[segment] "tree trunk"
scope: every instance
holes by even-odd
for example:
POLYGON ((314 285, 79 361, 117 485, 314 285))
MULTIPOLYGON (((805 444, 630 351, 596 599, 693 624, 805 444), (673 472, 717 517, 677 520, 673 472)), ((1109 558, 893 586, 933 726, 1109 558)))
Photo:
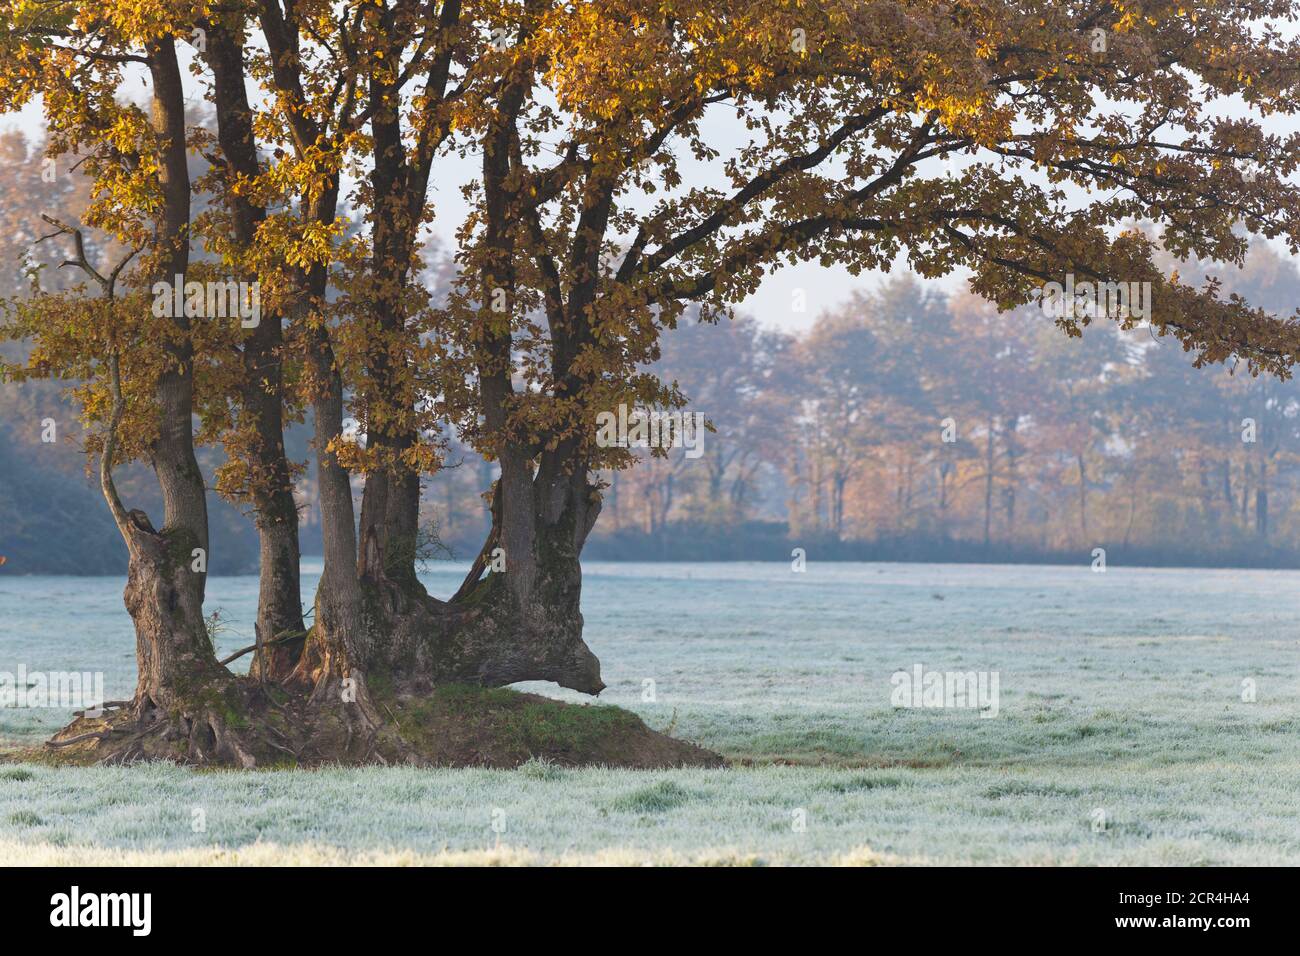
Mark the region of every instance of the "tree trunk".
MULTIPOLYGON (((399 110, 401 92, 394 79, 372 71, 368 82, 374 150, 370 177, 372 216, 372 251, 370 269, 374 291, 368 303, 374 329, 366 362, 370 383, 362 397, 366 408, 368 448, 379 456, 380 465, 367 475, 362 501, 360 531, 360 571, 365 581, 400 580, 409 588, 420 588, 415 571, 419 545, 418 516, 421 479, 402 456, 419 442, 415 424, 415 398, 407 383, 404 339, 413 334, 407 330, 407 290, 411 258, 423 203, 422 191, 418 209, 412 209, 412 175, 403 138, 399 110)), ((391 39, 395 28, 390 10, 379 13, 385 34, 391 39)))
MULTIPOLYGON (((342 699, 334 694, 341 682, 351 676, 364 723, 371 722, 363 673, 353 670, 365 656, 369 634, 364 628, 363 599, 358 577, 356 526, 349 473, 339 462, 335 450, 343 438, 344 397, 341 373, 336 363, 326 320, 317 313, 324 307, 329 275, 320 262, 303 265, 295 277, 301 291, 291 317, 303 336, 305 375, 311 394, 324 567, 316 593, 315 619, 289 683, 310 685, 315 703, 342 699)), ((298 51, 300 26, 292 10, 289 14, 276 3, 260 3, 257 13, 270 53, 271 76, 278 91, 294 103, 285 116, 296 155, 301 159, 330 138, 329 130, 301 105, 306 98, 298 51)), ((335 222, 339 189, 336 172, 301 197, 302 214, 307 222, 327 226, 335 222)))
MULTIPOLYGON (((216 662, 202 614, 208 556, 208 529, 204 480, 195 457, 192 432, 192 355, 188 321, 183 314, 172 318, 180 334, 166 346, 171 359, 156 388, 160 412, 159 433, 149 452, 162 492, 164 512, 163 530, 156 533, 144 512, 132 512, 124 532, 130 555, 125 601, 136 627, 139 672, 136 696, 137 711, 178 707, 199 682, 227 674, 216 662)), ((151 122, 160 142, 161 160, 158 173, 163 199, 156 227, 159 278, 171 284, 188 270, 190 192, 184 124, 184 94, 172 38, 163 37, 148 43, 149 68, 153 83, 151 122)))
POLYGON ((909 457, 906 466, 906 491, 903 504, 902 517, 904 527, 911 527, 915 492, 915 461, 909 457))
POLYGON ((466 680, 493 686, 524 680, 548 680, 585 693, 598 694, 603 688, 598 661, 582 639, 580 552, 600 511, 599 493, 583 472, 564 473, 565 443, 556 452, 543 455, 535 477, 530 480, 515 462, 503 470, 499 534, 495 536, 505 551, 507 570, 471 584, 445 613, 451 624, 445 635, 445 652, 439 668, 445 679, 466 680))
MULTIPOLYGON (((363 599, 358 573, 357 540, 351 482, 348 472, 339 462, 334 450, 343 433, 343 388, 326 329, 317 327, 309 333, 307 362, 317 391, 313 401, 314 439, 321 516, 324 566, 316 594, 314 623, 296 673, 325 693, 336 680, 344 678, 365 658, 367 637, 363 632, 363 599)), ((324 291, 324 270, 316 269, 308 279, 308 289, 313 297, 324 291)), ((325 198, 331 204, 336 195, 325 198)))
MULTIPOLYGON (((243 345, 245 377, 240 413, 241 423, 252 430, 253 440, 247 451, 253 476, 249 490, 259 537, 259 597, 255 630, 258 646, 249 671, 264 679, 281 680, 293 672, 303 643, 285 639, 304 632, 300 587, 298 515, 283 438, 281 317, 277 314, 263 314, 243 345)), ((214 96, 219 142, 232 177, 256 178, 259 168, 246 91, 243 46, 221 23, 208 23, 207 57, 214 76, 214 96)), ((266 212, 232 187, 229 194, 232 238, 238 250, 248 250, 255 243, 257 229, 266 212)))
MULTIPOLYGON (((412 574, 395 573, 383 550, 394 543, 378 516, 388 514, 387 531, 391 537, 393 506, 380 500, 394 493, 391 480, 367 486, 368 515, 363 512, 361 550, 351 578, 341 584, 322 579, 315 627, 305 658, 313 668, 318 689, 322 684, 322 669, 360 679, 382 675, 397 692, 422 693, 439 684, 459 681, 493 687, 526 680, 546 680, 593 695, 603 689, 597 660, 582 639, 580 552, 599 511, 599 497, 570 439, 543 453, 528 449, 509 432, 508 413, 513 397, 510 329, 489 330, 478 375, 487 433, 491 435, 500 470, 493 496, 493 522, 486 542, 461 588, 449 602, 430 598, 412 574), (347 592, 345 617, 324 603, 335 587, 347 592), (498 547, 504 554, 506 571, 489 570, 498 547)), ((489 205, 486 242, 496 253, 482 277, 485 303, 493 301, 495 288, 510 293, 513 287, 505 178, 506 145, 500 141, 486 150, 484 159, 489 205)), ((323 511, 348 514, 349 521, 336 521, 337 566, 347 554, 352 505, 343 501, 346 476, 339 468, 336 506, 323 501, 323 511)), ((337 411, 318 409, 318 445, 325 420, 337 421, 337 411)), ((322 496, 326 494, 327 461, 322 459, 322 496)), ((326 542, 326 572, 330 575, 332 546, 326 542)))
MULTIPOLYGON (((401 577, 368 575, 364 581, 371 623, 384 631, 382 640, 372 641, 360 663, 366 671, 390 673, 395 685, 418 689, 453 680, 495 686, 526 680, 546 680, 593 695, 603 689, 598 662, 582 639, 579 555, 599 511, 599 495, 571 437, 546 450, 526 446, 529 437, 513 434, 510 414, 514 400, 511 326, 508 322, 485 327, 478 367, 485 430, 500 468, 493 496, 493 523, 488 538, 463 585, 449 603, 437 600, 401 577), (492 570, 480 580, 499 550, 504 555, 505 571, 492 570)), ((525 94, 521 80, 515 77, 507 88, 502 114, 485 141, 483 163, 486 201, 484 247, 487 254, 480 279, 484 308, 503 294, 509 308, 514 308, 514 229, 518 220, 509 172, 512 122, 525 94)), ((567 382, 566 358, 584 321, 576 310, 569 325, 550 313, 556 380, 567 382)), ((362 556, 361 567, 375 567, 369 554, 362 556)), ((362 549, 372 548, 372 538, 365 538, 362 549)))
POLYGON ((669 470, 662 487, 660 498, 660 505, 659 516, 657 521, 658 529, 661 533, 666 531, 675 494, 675 474, 671 466, 667 466, 669 470))
MULTIPOLYGON (((233 726, 266 702, 247 686, 242 687, 216 659, 203 615, 208 536, 204 480, 195 458, 192 433, 193 365, 188 321, 183 314, 171 318, 177 329, 166 345, 169 361, 157 385, 159 433, 149 452, 163 495, 164 525, 158 532, 143 511, 124 509, 112 479, 117 430, 125 410, 118 355, 108 357, 114 403, 100 464, 100 486, 128 549, 128 580, 123 599, 135 626, 138 674, 136 692, 129 708, 98 717, 80 716, 48 743, 55 753, 90 738, 107 745, 102 760, 123 762, 152 756, 251 767, 257 760, 233 726)), ((159 147, 158 174, 162 200, 156 219, 153 248, 155 276, 166 283, 182 281, 188 266, 190 192, 184 131, 184 95, 173 40, 165 36, 146 43, 148 66, 153 82, 151 121, 159 147)), ((254 749, 264 759, 269 746, 254 749)), ((104 290, 112 298, 112 282, 104 290)))
POLYGON ((305 632, 301 601, 300 558, 297 511, 291 490, 258 497, 255 501, 257 530, 259 534, 259 596, 255 633, 259 646, 250 666, 250 674, 279 682, 291 674, 300 656, 305 632))
POLYGON ((598 661, 582 639, 580 552, 600 509, 597 488, 586 479, 549 470, 545 460, 534 478, 527 460, 503 463, 503 474, 494 491, 494 523, 487 542, 455 597, 444 602, 392 579, 362 581, 368 615, 362 624, 372 636, 352 662, 369 675, 382 674, 398 693, 422 694, 438 684, 459 683, 494 686, 533 680, 548 681, 592 695, 604 689, 598 661), (505 553, 505 572, 489 570, 496 547, 505 553))
POLYGON ((1123 545, 1126 549, 1129 544, 1135 516, 1137 497, 1137 480, 1135 476, 1130 482, 1129 495, 1129 504, 1128 513, 1123 540, 1123 545))
POLYGON ((715 458, 706 460, 706 469, 709 499, 712 502, 717 502, 722 496, 722 484, 727 466, 724 456, 717 453, 715 458))

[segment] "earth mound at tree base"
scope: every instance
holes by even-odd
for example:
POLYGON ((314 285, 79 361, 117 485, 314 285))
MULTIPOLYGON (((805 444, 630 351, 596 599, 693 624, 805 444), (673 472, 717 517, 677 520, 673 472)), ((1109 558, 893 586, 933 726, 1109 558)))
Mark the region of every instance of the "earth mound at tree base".
POLYGON ((417 766, 515 768, 535 758, 568 767, 601 766, 634 769, 726 766, 720 755, 651 729, 637 715, 614 706, 566 703, 508 689, 445 684, 420 697, 372 693, 370 710, 378 719, 357 713, 358 707, 297 697, 280 688, 241 678, 219 690, 204 692, 182 713, 137 713, 128 708, 110 711, 99 717, 79 717, 40 748, 11 752, 1 759, 72 765, 125 764, 158 759, 191 766, 244 769, 376 764, 417 766))

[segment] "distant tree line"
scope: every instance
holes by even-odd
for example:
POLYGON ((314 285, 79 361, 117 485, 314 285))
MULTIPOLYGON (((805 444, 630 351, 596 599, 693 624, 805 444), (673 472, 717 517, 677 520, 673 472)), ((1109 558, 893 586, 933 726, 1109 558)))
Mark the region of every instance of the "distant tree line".
MULTIPOLYGON (((754 320, 684 325, 665 340, 662 370, 714 424, 703 457, 691 461, 679 450, 608 478, 612 486, 592 553, 610 557, 781 558, 791 546, 815 545, 822 557, 930 560, 1078 560, 1099 546, 1133 561, 1162 564, 1296 565, 1300 391, 1293 381, 1251 376, 1244 368, 1195 368, 1193 358, 1169 340, 1158 341, 1143 328, 1121 333, 1111 324, 1089 325, 1073 340, 1041 308, 1027 307, 1004 313, 969 294, 943 294, 910 277, 893 279, 820 316, 805 334, 784 334, 754 320)), ((1291 262, 1263 243, 1255 245, 1232 290, 1270 307, 1291 310, 1300 298, 1300 276, 1291 262)), ((1202 264, 1184 263, 1190 275, 1202 264)))
MULTIPOLYGON (((1113 559, 1160 564, 1300 565, 1297 489, 1300 395, 1294 382, 1218 366, 1199 369, 1175 341, 1098 322, 1074 340, 1037 307, 1002 313, 975 295, 946 293, 909 275, 884 282, 818 317, 806 332, 779 332, 778 315, 702 321, 695 310, 663 337, 657 371, 712 423, 699 459, 675 450, 628 470, 605 472, 606 502, 590 544, 595 559, 779 560, 801 545, 823 559, 1075 561, 1104 546, 1113 559)), ((86 467, 80 422, 57 382, 0 385, 0 550, 8 573, 110 574, 126 568, 126 552, 86 467), (43 443, 41 423, 54 417, 59 441, 43 443)), ((15 173, 0 186, 0 259, 42 269, 46 286, 60 284, 60 248, 37 242, 42 211, 76 221, 88 201, 87 181, 75 175, 43 183, 34 145, 12 130, 0 135, 0 154, 15 173)), ((482 490, 496 475, 495 465, 451 437, 439 481, 425 485, 420 507, 423 558, 471 558, 491 520, 482 490)), ((1284 314, 1300 303, 1300 272, 1270 245, 1257 242, 1228 290, 1284 314)), ((239 506, 213 496, 214 572, 251 573, 258 563, 256 531, 239 506)), ((295 485, 304 554, 320 554, 321 530, 309 418, 285 429, 286 451, 300 467, 295 485)), ((133 464, 119 478, 137 500, 155 505, 146 470, 133 464)), ((27 280, 21 267, 0 272, 0 297, 22 296, 27 280)), ((213 486, 224 458, 219 447, 199 448, 200 463, 213 486)), ((446 286, 452 273, 440 259, 425 277, 446 286)), ((1204 264, 1182 264, 1189 276, 1204 264)))

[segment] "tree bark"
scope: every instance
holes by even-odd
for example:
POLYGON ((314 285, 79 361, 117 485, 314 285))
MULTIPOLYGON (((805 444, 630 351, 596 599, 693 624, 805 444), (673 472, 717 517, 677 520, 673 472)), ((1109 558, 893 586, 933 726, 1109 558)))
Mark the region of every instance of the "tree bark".
MULTIPOLYGON (((383 622, 384 639, 375 643, 367 665, 392 672, 396 681, 416 686, 456 680, 495 686, 526 680, 548 680, 589 694, 603 690, 598 661, 582 639, 580 552, 599 511, 599 495, 572 437, 543 450, 526 447, 523 437, 513 434, 509 415, 514 399, 512 379, 512 334, 508 322, 486 328, 478 370, 485 429, 500 469, 493 497, 493 523, 486 544, 465 582, 450 603, 433 600, 420 588, 403 587, 400 581, 367 578, 366 584, 375 619, 383 622), (504 554, 505 572, 491 571, 480 580, 496 547, 504 554)), ((503 96, 501 118, 485 142, 484 159, 486 263, 480 281, 485 309, 502 289, 509 304, 514 286, 514 232, 519 219, 509 179, 511 124, 524 96, 525 81, 515 76, 503 96)), ((556 380, 572 388, 567 363, 586 320, 550 313, 556 380)))
MULTIPOLYGON (((369 447, 381 454, 381 465, 367 476, 362 503, 360 568, 364 581, 394 580, 413 591, 423 591, 415 572, 420 546, 419 511, 421 484, 419 469, 403 456, 421 442, 416 413, 417 398, 406 374, 404 348, 393 346, 414 333, 408 330, 408 283, 422 223, 431 168, 436 147, 450 127, 436 118, 436 109, 446 94, 456 43, 454 36, 460 17, 460 0, 445 0, 439 13, 440 36, 430 54, 423 96, 424 126, 408 145, 402 126, 403 79, 371 72, 368 93, 373 146, 371 176, 373 321, 378 333, 367 361, 372 393, 366 397, 369 447)), ((410 38, 403 35, 391 8, 380 10, 380 35, 392 62, 398 62, 410 38)))
MULTIPOLYGON (((571 441, 545 452, 527 446, 510 430, 509 411, 513 403, 511 333, 508 324, 488 329, 479 366, 479 385, 487 434, 500 469, 488 539, 463 586, 450 602, 431 598, 414 578, 414 552, 398 551, 397 534, 414 534, 419 477, 391 466, 367 477, 359 543, 352 532, 350 488, 346 473, 324 449, 339 433, 342 393, 336 370, 329 374, 328 338, 319 337, 311 358, 318 379, 326 385, 315 407, 327 568, 318 592, 316 621, 299 671, 313 679, 319 695, 343 674, 363 682, 381 675, 393 690, 417 694, 441 683, 465 682, 493 687, 525 680, 545 680, 591 694, 603 689, 598 662, 582 639, 579 554, 599 510, 599 497, 571 441), (505 571, 490 570, 496 547, 505 554, 505 571), (356 554, 348 574, 342 566, 349 553, 356 554)), ((423 166, 407 167, 394 118, 377 109, 371 116, 376 138, 376 274, 398 280, 409 263, 410 245, 393 225, 417 214, 412 206, 382 225, 385 198, 423 196, 423 166), (413 177, 415 189, 403 187, 405 178, 413 177)), ((484 157, 488 262, 481 277, 485 309, 499 287, 509 299, 513 288, 513 231, 517 226, 508 179, 510 135, 504 124, 486 145, 484 157)), ((405 399, 385 392, 384 398, 399 403, 367 426, 389 453, 416 437, 408 425, 387 418, 409 412, 405 399)), ((392 332, 401 332, 401 297, 376 313, 392 332)), ((523 88, 513 83, 503 111, 508 114, 522 103, 523 88)), ((373 362, 369 374, 401 378, 400 369, 373 362)), ((556 351, 566 350, 563 334, 552 331, 556 351)))
MULTIPOLYGON (((166 346, 170 361, 157 386, 159 431, 150 453, 163 496, 164 524, 157 533, 143 512, 131 512, 123 530, 130 556, 125 602, 136 626, 139 673, 136 697, 136 710, 165 709, 183 704, 198 682, 229 675, 216 662, 202 613, 208 554, 208 529, 204 480, 195 457, 192 432, 192 353, 188 321, 183 314, 170 319, 176 329, 166 346)), ((163 36, 146 45, 153 86, 151 121, 160 143, 159 179, 163 200, 156 224, 157 269, 160 280, 172 283, 188 268, 190 193, 184 123, 184 93, 172 38, 163 36)))
MULTIPOLYGON (((316 593, 315 620, 295 676, 307 679, 322 695, 330 690, 334 682, 363 667, 371 641, 364 625, 363 598, 358 571, 357 538, 350 475, 339 462, 335 450, 343 435, 343 388, 327 329, 308 315, 314 304, 323 301, 327 277, 324 268, 316 267, 305 278, 307 299, 302 320, 307 329, 307 363, 317 392, 313 400, 314 438, 325 566, 316 593)), ((332 219, 338 191, 335 184, 310 211, 317 221, 332 219)))
MULTIPOLYGON (((349 472, 339 463, 335 450, 343 438, 344 392, 325 317, 318 313, 324 303, 329 275, 323 264, 305 265, 296 276, 302 294, 291 318, 303 334, 306 372, 313 391, 314 440, 325 566, 316 593, 314 623, 290 681, 309 684, 317 701, 329 699, 341 680, 350 677, 357 681, 358 701, 366 708, 364 674, 361 669, 371 637, 364 625, 363 600, 358 574, 356 527, 349 472)), ((258 15, 271 57, 272 76, 277 90, 295 103, 287 117, 296 152, 301 159, 329 138, 326 130, 301 106, 306 100, 298 55, 299 27, 291 10, 288 18, 275 0, 260 0, 258 15)), ((335 172, 315 191, 302 197, 303 216, 309 222, 328 225, 336 219, 339 185, 335 172)))
MULTIPOLYGON (((303 648, 300 641, 285 642, 284 637, 304 633, 300 585, 298 515, 283 438, 282 328, 279 314, 263 314, 243 345, 245 376, 240 413, 242 422, 254 432, 250 450, 252 479, 249 491, 259 537, 259 596, 255 631, 259 645, 249 671, 265 679, 282 680, 291 673, 303 648)), ((207 24, 207 57, 214 76, 214 97, 219 139, 232 186, 236 177, 254 178, 260 173, 244 78, 244 51, 241 43, 225 26, 215 22, 207 24)), ((254 244, 258 227, 265 218, 265 208, 252 203, 233 188, 229 193, 233 240, 241 250, 254 244)))
POLYGON ((406 333, 405 296, 415 224, 408 221, 408 172, 399 119, 392 105, 398 99, 398 90, 372 76, 370 91, 371 122, 374 138, 374 160, 371 172, 372 203, 374 207, 371 270, 375 295, 370 305, 375 333, 367 365, 371 391, 366 397, 368 447, 381 456, 381 465, 367 475, 362 502, 360 532, 362 577, 368 581, 390 578, 418 588, 415 574, 418 534, 419 478, 400 458, 417 440, 409 417, 414 414, 414 400, 403 383, 401 350, 394 342, 406 333))

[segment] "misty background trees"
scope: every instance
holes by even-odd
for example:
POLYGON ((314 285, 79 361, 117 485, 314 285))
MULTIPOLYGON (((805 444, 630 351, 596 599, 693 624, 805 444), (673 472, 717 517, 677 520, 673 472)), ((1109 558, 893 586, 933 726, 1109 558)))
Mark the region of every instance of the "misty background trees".
MULTIPOLYGON (((950 294, 910 276, 896 277, 818 317, 804 334, 781 333, 755 321, 682 327, 664 342, 664 375, 677 379, 695 409, 726 422, 696 462, 675 451, 669 460, 620 475, 601 527, 605 555, 662 556, 780 558, 779 545, 821 545, 824 557, 947 559, 1008 558, 1077 560, 1095 547, 1158 564, 1294 563, 1299 393, 1294 382, 1251 376, 1242 368, 1196 368, 1180 347, 1146 333, 1092 325, 1073 340, 1033 306, 1001 314, 986 302, 964 293, 950 294), (730 382, 738 383, 717 408, 709 404, 730 382)), ((1300 299, 1300 278, 1291 261, 1259 242, 1230 290, 1283 309, 1300 299)))
MULTIPOLYGON (((1097 546, 1114 559, 1166 564, 1300 564, 1296 541, 1300 392, 1295 383, 1217 366, 1198 369, 1174 341, 1097 324, 1073 340, 1033 306, 1002 314, 981 299, 907 274, 870 285, 799 332, 781 331, 782 316, 757 315, 706 323, 693 311, 664 336, 659 371, 714 423, 698 459, 678 450, 621 472, 605 472, 606 504, 590 545, 594 558, 782 560, 798 545, 823 558, 1080 560, 1097 546)), ((77 417, 55 382, 0 386, 0 554, 7 556, 4 573, 121 573, 126 552, 86 467, 77 417), (42 442, 43 420, 57 422, 57 442, 42 442)), ((86 201, 83 181, 73 175, 42 184, 34 145, 13 131, 0 136, 0 147, 15 172, 0 191, 0 256, 57 266, 59 249, 33 244, 41 211, 77 218, 86 201)), ((429 558, 472 558, 491 519, 481 492, 495 476, 495 466, 452 438, 440 479, 424 490, 420 514, 429 558)), ((1229 289, 1270 310, 1287 313, 1300 301, 1300 275, 1290 259, 1259 241, 1241 270, 1228 270, 1229 289)), ((255 573, 258 539, 244 509, 213 495, 213 566, 217 573, 255 573)), ((285 430, 289 459, 305 465, 296 483, 304 554, 320 554, 319 516, 307 421, 285 430)), ((119 477, 134 499, 153 504, 142 466, 130 466, 119 477)), ((210 484, 224 458, 219 447, 198 450, 210 484)), ((24 293, 22 273, 7 269, 0 277, 5 298, 24 293)), ((445 262, 427 274, 446 283, 451 274, 445 262)))

